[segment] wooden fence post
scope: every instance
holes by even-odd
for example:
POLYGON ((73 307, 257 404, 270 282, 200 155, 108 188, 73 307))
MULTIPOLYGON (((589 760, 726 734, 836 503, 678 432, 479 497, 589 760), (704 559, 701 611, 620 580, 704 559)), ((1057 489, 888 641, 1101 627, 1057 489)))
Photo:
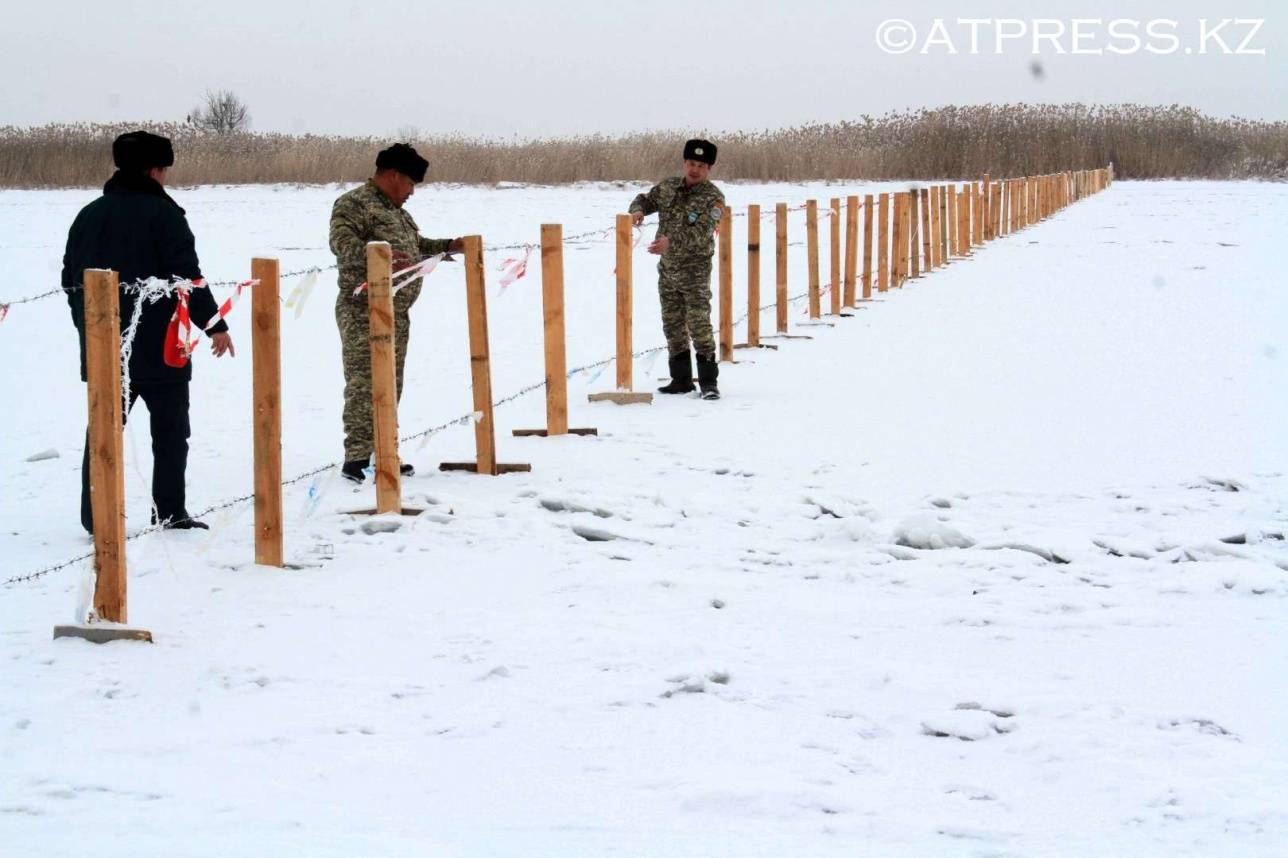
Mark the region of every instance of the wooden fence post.
POLYGON ((908 215, 910 223, 909 238, 909 250, 910 278, 916 278, 920 276, 920 265, 919 261, 920 253, 919 226, 920 214, 924 207, 920 205, 921 196, 919 189, 913 188, 908 193, 909 211, 908 215))
POLYGON ((948 259, 952 258, 960 255, 958 236, 960 231, 958 219, 958 199, 957 188, 948 184, 945 188, 947 199, 947 223, 948 259))
POLYGON ((760 341, 760 206, 752 203, 748 208, 748 235, 747 240, 748 262, 748 294, 747 343, 749 347, 759 347, 760 341))
POLYGON ((863 204, 864 216, 863 239, 863 277, 862 300, 871 301, 873 282, 872 258, 873 222, 874 215, 873 194, 865 194, 863 204))
POLYGON ((906 248, 906 222, 905 213, 907 205, 907 196, 905 192, 894 192, 893 195, 891 265, 891 288, 902 288, 907 263, 906 248))
POLYGON ((550 435, 562 435, 568 431, 568 420, 566 362, 566 333, 564 312, 563 251, 563 232, 561 224, 542 224, 541 229, 541 248, 544 340, 545 354, 547 409, 547 430, 550 435))
POLYGON ((992 195, 993 201, 991 215, 992 220, 991 227, 991 235, 993 239, 997 239, 1002 233, 1003 214, 1004 210, 1003 181, 998 181, 994 183, 992 195))
POLYGON ((892 192, 891 252, 890 269, 891 288, 898 288, 902 286, 903 267, 906 260, 904 255, 905 247, 904 233, 905 223, 903 214, 906 203, 906 198, 904 192, 892 192))
POLYGON ((881 193, 879 197, 878 262, 878 291, 883 293, 889 289, 890 235, 890 193, 881 193))
POLYGON ((253 258, 250 277, 258 282, 251 290, 252 310, 253 419, 255 562, 261 565, 280 567, 284 566, 281 455, 281 425, 280 272, 278 259, 253 258))
POLYGON ((616 388, 620 391, 631 391, 633 387, 633 220, 630 214, 618 214, 616 220, 616 281, 617 285, 616 364, 616 388))
POLYGON ((845 247, 844 300, 845 306, 852 308, 856 306, 856 287, 858 260, 858 215, 859 201, 857 196, 851 195, 846 198, 846 228, 845 247))
POLYGON ((991 239, 990 228, 992 221, 992 185, 989 173, 984 173, 981 184, 981 225, 980 244, 984 243, 991 239))
POLYGON ((930 267, 931 271, 943 264, 943 257, 939 252, 939 233, 943 226, 943 220, 939 214, 939 187, 937 183, 930 187, 930 267))
POLYGON ((895 267, 898 273, 898 285, 901 289, 909 278, 911 273, 911 232, 914 221, 912 217, 912 195, 909 191, 900 192, 898 253, 895 267))
POLYGON ((970 187, 970 195, 971 199, 970 214, 971 248, 983 245, 983 231, 982 227, 983 221, 983 204, 979 183, 971 182, 970 187))
POLYGON ((810 320, 820 319, 821 314, 819 267, 818 215, 817 208, 817 201, 810 199, 806 205, 807 234, 808 280, 808 307, 810 320))
POLYGON ((922 272, 929 273, 933 266, 931 252, 932 241, 931 230, 930 191, 923 187, 920 191, 921 221, 921 249, 914 248, 914 253, 919 253, 923 256, 922 272))
POLYGON ((652 393, 633 391, 633 220, 630 214, 617 214, 615 224, 616 246, 616 313, 615 330, 616 366, 615 391, 592 393, 587 396, 589 402, 610 401, 619 404, 648 404, 652 402, 652 393))
MULTIPOLYGON (((530 471, 532 466, 525 464, 501 464, 497 463, 490 369, 490 353, 482 238, 478 234, 464 237, 464 257, 474 420, 474 429, 476 445, 476 462, 440 463, 440 471, 467 471, 491 476, 518 471, 530 471)), ((628 225, 631 216, 625 215, 628 225)))
POLYGON ((541 266, 547 425, 545 429, 512 429, 514 436, 528 436, 551 437, 569 434, 582 436, 598 434, 595 428, 569 428, 568 415, 563 259, 563 232, 561 224, 542 224, 541 229, 541 266))
POLYGON ((842 301, 841 238, 841 211, 839 198, 831 198, 829 205, 830 219, 829 223, 830 259, 829 273, 830 277, 830 291, 829 296, 830 315, 839 316, 841 312, 842 301))
POLYGON ((966 258, 971 252, 970 231, 971 197, 969 184, 962 184, 958 191, 958 235, 959 255, 966 258))
POLYGON ((84 297, 90 454, 89 458, 95 575, 94 611, 101 620, 118 623, 128 622, 125 534, 125 511, 123 447, 123 410, 120 349, 119 281, 116 271, 90 269, 84 273, 84 297))
POLYGON ((952 228, 952 217, 948 210, 948 198, 952 196, 951 189, 945 184, 939 187, 939 265, 947 265, 952 256, 948 252, 948 234, 952 228))
MULTIPOLYGON (((112 270, 88 269, 83 274, 88 416, 88 467, 93 530, 95 583, 92 619, 123 625, 128 620, 123 445, 123 410, 120 350, 121 338, 118 273, 112 270)), ((78 637, 97 643, 121 639, 152 641, 151 632, 119 626, 104 627, 92 623, 85 625, 56 625, 52 637, 78 637)))
POLYGON ((733 320, 733 284, 732 241, 733 225, 731 207, 724 206, 719 231, 719 362, 734 363, 733 320))
POLYGON ((787 259, 788 243, 788 212, 786 203, 778 203, 775 208, 776 228, 775 261, 776 279, 775 283, 776 305, 776 329, 779 334, 786 334, 788 329, 787 259))
POLYGON ((902 194, 903 199, 900 250, 900 288, 910 279, 913 257, 915 220, 913 216, 913 202, 914 192, 908 191, 902 194))
POLYGON ((999 210, 1000 208, 998 235, 1003 236, 1010 232, 1008 220, 1010 211, 1009 195, 1010 189, 1010 181, 1005 179, 999 183, 1000 201, 999 210))
POLYGON ((366 247, 369 318, 369 336, 374 426, 376 505, 376 514, 401 512, 401 480, 398 447, 396 368, 394 337, 395 329, 391 279, 392 269, 391 245, 387 242, 369 242, 366 247))

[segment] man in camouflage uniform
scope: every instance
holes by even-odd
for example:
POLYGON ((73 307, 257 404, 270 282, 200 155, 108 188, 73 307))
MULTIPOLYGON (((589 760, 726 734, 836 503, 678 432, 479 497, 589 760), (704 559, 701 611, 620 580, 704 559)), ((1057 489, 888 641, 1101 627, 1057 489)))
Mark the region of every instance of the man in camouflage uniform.
POLYGON ((668 347, 671 382, 658 390, 663 393, 687 393, 694 390, 690 340, 696 357, 702 399, 718 399, 716 348, 711 319, 711 293, 710 282, 715 233, 724 212, 724 194, 707 179, 716 159, 716 146, 705 140, 693 139, 684 144, 684 175, 664 179, 647 193, 638 195, 628 208, 637 226, 647 214, 659 213, 658 234, 647 250, 662 257, 658 266, 662 324, 668 347))
MULTIPOLYGON (((428 239, 419 235, 417 224, 402 206, 414 192, 415 184, 424 180, 428 162, 407 144, 396 144, 378 153, 374 177, 358 188, 342 195, 334 204, 330 222, 330 246, 338 261, 340 290, 336 302, 336 317, 341 339, 345 382, 343 415, 345 459, 342 475, 360 484, 374 448, 369 329, 369 309, 366 289, 355 296, 353 291, 366 281, 366 243, 383 240, 391 245, 395 272, 432 255, 459 252, 464 245, 460 239, 428 239)), ((421 291, 420 281, 400 289, 394 297, 395 344, 397 395, 401 397, 410 326, 409 310, 421 291)), ((403 464, 399 467, 404 475, 415 473, 411 465, 403 464)))

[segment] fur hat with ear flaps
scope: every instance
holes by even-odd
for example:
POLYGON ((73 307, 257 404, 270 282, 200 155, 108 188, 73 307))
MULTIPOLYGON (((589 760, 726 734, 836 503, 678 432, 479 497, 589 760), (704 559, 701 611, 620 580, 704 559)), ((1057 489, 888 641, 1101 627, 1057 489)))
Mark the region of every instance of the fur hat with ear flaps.
POLYGON ((696 161, 712 165, 716 163, 717 147, 710 142, 702 139, 691 139, 686 142, 684 149, 683 159, 696 161))

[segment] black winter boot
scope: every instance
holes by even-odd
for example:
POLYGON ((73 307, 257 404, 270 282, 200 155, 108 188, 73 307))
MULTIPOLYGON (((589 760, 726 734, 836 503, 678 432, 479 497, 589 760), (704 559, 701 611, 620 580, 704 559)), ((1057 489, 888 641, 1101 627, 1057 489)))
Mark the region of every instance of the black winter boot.
POLYGON ((344 462, 341 469, 341 476, 350 481, 361 485, 365 480, 365 469, 368 465, 368 460, 349 460, 344 462))
POLYGON ((714 357, 697 354, 697 360, 698 378, 701 391, 701 398, 707 400, 718 400, 720 396, 717 385, 718 371, 718 365, 714 357))
POLYGON ((664 386, 658 388, 659 392, 666 394, 679 394, 688 393, 694 390, 692 367, 690 352, 687 350, 679 354, 670 356, 669 361, 669 368, 672 382, 664 386))

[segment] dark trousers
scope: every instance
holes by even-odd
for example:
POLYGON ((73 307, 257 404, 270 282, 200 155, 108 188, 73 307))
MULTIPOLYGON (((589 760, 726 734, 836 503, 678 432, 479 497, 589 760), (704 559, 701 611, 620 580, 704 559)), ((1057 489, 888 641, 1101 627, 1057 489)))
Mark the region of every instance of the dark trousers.
MULTIPOLYGON (((189 409, 189 382, 136 382, 131 385, 128 405, 123 416, 127 416, 137 398, 142 398, 149 412, 153 459, 152 496, 158 521, 187 519, 185 484, 185 476, 190 434, 189 409)), ((89 441, 87 428, 82 470, 81 521, 86 530, 93 532, 93 523, 89 481, 89 441)))

